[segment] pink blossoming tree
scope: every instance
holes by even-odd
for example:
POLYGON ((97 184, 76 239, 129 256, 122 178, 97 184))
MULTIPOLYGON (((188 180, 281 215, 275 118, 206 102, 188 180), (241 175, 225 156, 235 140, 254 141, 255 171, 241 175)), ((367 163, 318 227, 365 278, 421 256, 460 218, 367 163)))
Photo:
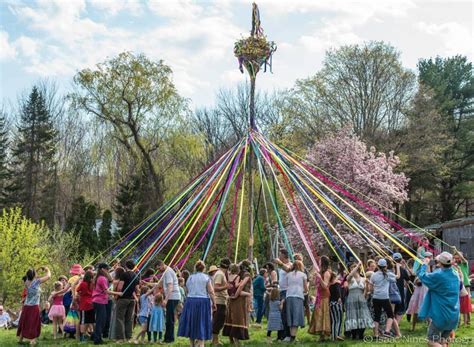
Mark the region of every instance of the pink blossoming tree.
MULTIPOLYGON (((374 147, 369 147, 347 128, 343 128, 315 144, 308 152, 306 159, 313 166, 322 169, 317 171, 341 187, 349 191, 372 208, 387 215, 394 209, 396 204, 401 204, 408 200, 407 187, 409 179, 402 173, 397 173, 395 169, 400 163, 400 159, 391 152, 389 154, 377 153, 374 147)), ((312 196, 313 199, 351 247, 358 248, 368 244, 359 234, 352 231, 335 215, 326 208, 316 197, 312 196)), ((297 205, 301 212, 303 221, 315 247, 320 250, 327 247, 327 242, 318 230, 303 202, 302 198, 298 196, 297 205)), ((336 204, 369 232, 380 240, 385 241, 381 235, 367 222, 347 207, 340 201, 328 194, 336 204)), ((302 251, 301 238, 290 218, 288 229, 289 238, 296 250, 302 251)), ((382 225, 389 231, 390 226, 380 218, 369 215, 371 219, 382 225)), ((346 198, 344 198, 360 211, 365 212, 364 208, 346 198)))

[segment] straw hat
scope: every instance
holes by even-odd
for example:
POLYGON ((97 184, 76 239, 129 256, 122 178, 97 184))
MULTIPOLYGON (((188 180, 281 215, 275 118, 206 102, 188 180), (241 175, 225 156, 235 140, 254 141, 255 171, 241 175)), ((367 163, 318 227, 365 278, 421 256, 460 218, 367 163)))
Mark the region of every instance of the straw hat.
POLYGON ((212 273, 217 271, 218 270, 217 266, 213 265, 211 265, 208 271, 208 273, 212 273))

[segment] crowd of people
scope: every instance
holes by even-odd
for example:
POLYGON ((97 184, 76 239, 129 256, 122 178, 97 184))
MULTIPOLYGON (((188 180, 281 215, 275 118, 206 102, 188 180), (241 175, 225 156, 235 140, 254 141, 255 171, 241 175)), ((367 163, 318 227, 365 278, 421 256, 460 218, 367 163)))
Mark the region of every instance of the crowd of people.
MULTIPOLYGON (((90 340, 97 344, 104 344, 104 339, 141 343, 145 342, 172 343, 177 336, 188 338, 191 346, 204 346, 205 341, 212 341, 212 345, 220 345, 221 336, 227 337, 233 345, 250 339, 249 325, 262 329, 265 316, 268 343, 278 340, 290 343, 296 341, 298 329, 308 326, 308 332, 319 336, 320 341, 330 340, 363 339, 371 330, 373 338, 396 338, 401 336, 399 325, 404 316, 415 326, 417 321, 426 320, 428 324, 427 338, 431 346, 446 345, 462 314, 464 325, 470 325, 470 279, 467 261, 459 251, 443 252, 435 257, 422 245, 418 250, 419 262, 405 261, 400 253, 394 253, 391 258, 373 257, 364 265, 360 262, 351 264, 347 271, 344 265, 324 256, 318 258, 318 271, 311 267, 306 268, 302 254, 296 254, 291 258, 285 249, 280 250, 279 256, 258 269, 247 259, 236 264, 225 258, 208 269, 203 261, 197 261, 192 272, 172 268, 159 259, 155 267, 137 272, 134 260, 89 266, 73 265, 70 270, 70 277, 62 276, 54 283, 53 290, 40 309, 43 284, 51 279, 51 271, 46 267, 28 270, 24 279, 25 287, 22 297, 22 309, 17 324, 17 332, 20 342, 27 338, 34 345, 41 332, 42 324, 51 324, 54 339, 69 335, 81 341, 90 340)), ((5 326, 11 324, 0 306, 0 325, 5 326)))

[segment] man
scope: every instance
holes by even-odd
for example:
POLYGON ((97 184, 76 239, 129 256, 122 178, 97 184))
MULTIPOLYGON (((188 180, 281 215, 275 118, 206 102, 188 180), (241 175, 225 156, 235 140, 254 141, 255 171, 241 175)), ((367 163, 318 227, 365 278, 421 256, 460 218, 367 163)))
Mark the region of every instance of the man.
POLYGON ((457 273, 452 269, 453 259, 452 255, 447 252, 443 252, 435 258, 440 267, 431 273, 426 272, 432 258, 425 256, 422 266, 417 270, 417 275, 421 282, 429 289, 426 295, 420 310, 419 315, 420 319, 430 318, 431 322, 428 328, 428 346, 433 347, 438 347, 447 346, 449 337, 453 329, 455 329, 458 323, 460 311, 459 306, 459 289, 460 281, 457 273))
POLYGON ((8 329, 11 325, 11 319, 8 313, 5 311, 4 310, 3 306, 0 305, 0 328, 8 329))
POLYGON ((279 252, 279 257, 273 261, 279 266, 278 274, 280 286, 280 300, 283 301, 283 306, 281 312, 282 322, 283 326, 283 330, 278 332, 278 340, 282 340, 289 343, 291 339, 290 334, 290 330, 287 324, 286 303, 286 293, 287 289, 286 285, 287 281, 285 280, 288 273, 292 268, 292 264, 289 258, 289 252, 285 249, 281 249, 279 252))
POLYGON ((166 319, 165 328, 164 343, 170 343, 174 342, 175 338, 174 334, 175 318, 175 312, 176 308, 179 303, 181 298, 178 281, 175 271, 170 267, 165 264, 162 260, 158 260, 157 265, 158 270, 162 275, 161 281, 163 286, 164 294, 165 296, 162 304, 166 309, 166 319))
POLYGON ((208 271, 208 274, 211 279, 212 280, 215 274, 218 270, 218 267, 214 265, 211 265, 208 271))
POLYGON ((135 262, 130 259, 125 262, 126 271, 117 287, 122 288, 123 295, 118 297, 116 305, 116 320, 117 324, 116 329, 116 338, 123 341, 132 339, 133 319, 133 315, 135 306, 135 302, 139 288, 139 279, 137 274, 133 271, 135 267, 135 262))
POLYGON ((255 278, 252 283, 253 287, 253 297, 256 308, 256 327, 261 328, 261 324, 264 312, 264 296, 266 289, 265 283, 266 281, 267 271, 265 268, 261 268, 258 275, 255 278))
POLYGON ((395 311, 394 309, 395 318, 399 324, 406 310, 406 297, 405 288, 410 279, 409 277, 409 273, 407 269, 406 264, 402 257, 401 253, 393 253, 393 259, 399 268, 399 272, 400 276, 396 280, 397 287, 399 291, 401 300, 399 304, 395 304, 395 311))
POLYGON ((228 294, 227 289, 228 289, 227 274, 229 268, 231 264, 231 260, 227 258, 223 258, 220 262, 219 268, 214 275, 213 279, 213 284, 215 295, 216 309, 213 313, 212 322, 212 345, 215 346, 222 345, 219 341, 218 337, 220 332, 223 328, 226 317, 226 306, 228 298, 228 294))

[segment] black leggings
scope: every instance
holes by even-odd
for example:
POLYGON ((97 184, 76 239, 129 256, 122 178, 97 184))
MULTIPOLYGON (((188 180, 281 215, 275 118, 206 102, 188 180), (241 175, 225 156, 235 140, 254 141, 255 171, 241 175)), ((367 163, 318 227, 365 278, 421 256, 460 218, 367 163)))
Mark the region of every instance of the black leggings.
POLYGON ((372 301, 374 312, 374 321, 378 323, 380 323, 381 314, 383 309, 386 314, 388 319, 393 319, 394 315, 391 304, 389 299, 372 299, 372 301))

